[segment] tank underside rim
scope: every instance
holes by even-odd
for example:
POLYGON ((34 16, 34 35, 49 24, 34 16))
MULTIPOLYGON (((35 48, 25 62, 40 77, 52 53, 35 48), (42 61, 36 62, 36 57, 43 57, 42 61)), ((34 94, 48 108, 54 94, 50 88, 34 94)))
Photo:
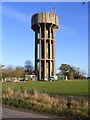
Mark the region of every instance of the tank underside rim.
POLYGON ((43 28, 44 28, 44 26, 42 27, 42 25, 46 24, 46 28, 49 28, 51 25, 51 29, 59 29, 59 26, 58 25, 46 22, 47 23, 38 23, 31 26, 31 28, 34 32, 35 31, 37 30, 38 32, 40 27, 43 28))

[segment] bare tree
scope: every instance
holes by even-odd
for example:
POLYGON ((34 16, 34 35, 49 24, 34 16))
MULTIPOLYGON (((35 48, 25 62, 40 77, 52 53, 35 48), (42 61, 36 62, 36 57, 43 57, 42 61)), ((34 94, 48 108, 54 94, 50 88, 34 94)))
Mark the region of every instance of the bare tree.
POLYGON ((31 74, 33 73, 33 66, 30 60, 27 60, 25 63, 24 69, 25 69, 26 74, 30 75, 31 74))
POLYGON ((13 75, 14 69, 12 65, 7 66, 9 67, 5 67, 7 68, 2 71, 8 76, 6 77, 13 77, 13 75))
POLYGON ((84 76, 86 75, 86 71, 82 69, 81 71, 80 69, 80 73, 83 77, 84 76))

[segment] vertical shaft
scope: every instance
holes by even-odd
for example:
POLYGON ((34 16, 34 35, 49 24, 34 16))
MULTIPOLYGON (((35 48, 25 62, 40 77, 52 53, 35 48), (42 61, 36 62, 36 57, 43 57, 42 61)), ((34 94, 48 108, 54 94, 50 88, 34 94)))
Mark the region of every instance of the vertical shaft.
POLYGON ((44 78, 46 78, 46 24, 44 24, 44 78))
POLYGON ((49 30, 50 42, 49 40, 50 47, 50 77, 51 75, 51 26, 50 25, 49 30))
POLYGON ((37 77, 37 39, 38 33, 39 32, 35 31, 35 74, 37 77))
POLYGON ((41 26, 39 29, 39 80, 41 80, 41 26))
POLYGON ((55 70, 55 30, 53 30, 53 76, 55 76, 56 75, 55 70))

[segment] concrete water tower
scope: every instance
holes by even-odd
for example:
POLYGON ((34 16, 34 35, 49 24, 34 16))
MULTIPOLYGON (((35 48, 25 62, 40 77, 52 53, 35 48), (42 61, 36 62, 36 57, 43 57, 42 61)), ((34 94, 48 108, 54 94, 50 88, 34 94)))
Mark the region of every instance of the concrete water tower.
POLYGON ((42 12, 35 14, 32 16, 31 23, 31 27, 35 33, 35 74, 38 78, 40 80, 44 79, 45 80, 49 78, 50 76, 54 76, 56 75, 55 70, 55 32, 59 27, 58 16, 56 16, 56 14, 49 12, 42 12))

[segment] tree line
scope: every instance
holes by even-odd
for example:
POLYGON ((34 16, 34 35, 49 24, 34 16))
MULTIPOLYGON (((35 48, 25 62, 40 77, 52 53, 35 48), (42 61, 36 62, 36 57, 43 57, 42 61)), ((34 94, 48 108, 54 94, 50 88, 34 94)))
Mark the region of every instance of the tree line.
MULTIPOLYGON (((6 67, 3 65, 1 66, 0 73, 2 74, 2 78, 11 77, 21 78, 22 76, 24 79, 25 75, 29 75, 34 74, 34 70, 35 71, 33 66, 30 60, 26 60, 28 61, 25 61, 25 63, 24 67, 20 66, 12 67, 14 66, 10 65, 6 67)), ((69 79, 85 79, 86 77, 85 78, 86 72, 84 70, 80 70, 80 68, 79 67, 75 67, 68 64, 61 64, 59 68, 60 72, 56 75, 63 75, 65 79, 66 75, 68 78, 69 79)))
POLYGON ((58 74, 64 75, 65 78, 67 75, 68 79, 85 79, 86 77, 85 78, 86 72, 84 70, 80 70, 80 68, 79 67, 75 67, 68 64, 61 64, 60 68, 59 66, 60 73, 58 74))
POLYGON ((2 78, 11 77, 22 78, 26 77, 24 76, 28 74, 29 75, 33 74, 33 66, 30 60, 27 60, 25 63, 24 67, 20 66, 12 67, 14 66, 10 65, 6 67, 3 65, 2 66, 2 78))

